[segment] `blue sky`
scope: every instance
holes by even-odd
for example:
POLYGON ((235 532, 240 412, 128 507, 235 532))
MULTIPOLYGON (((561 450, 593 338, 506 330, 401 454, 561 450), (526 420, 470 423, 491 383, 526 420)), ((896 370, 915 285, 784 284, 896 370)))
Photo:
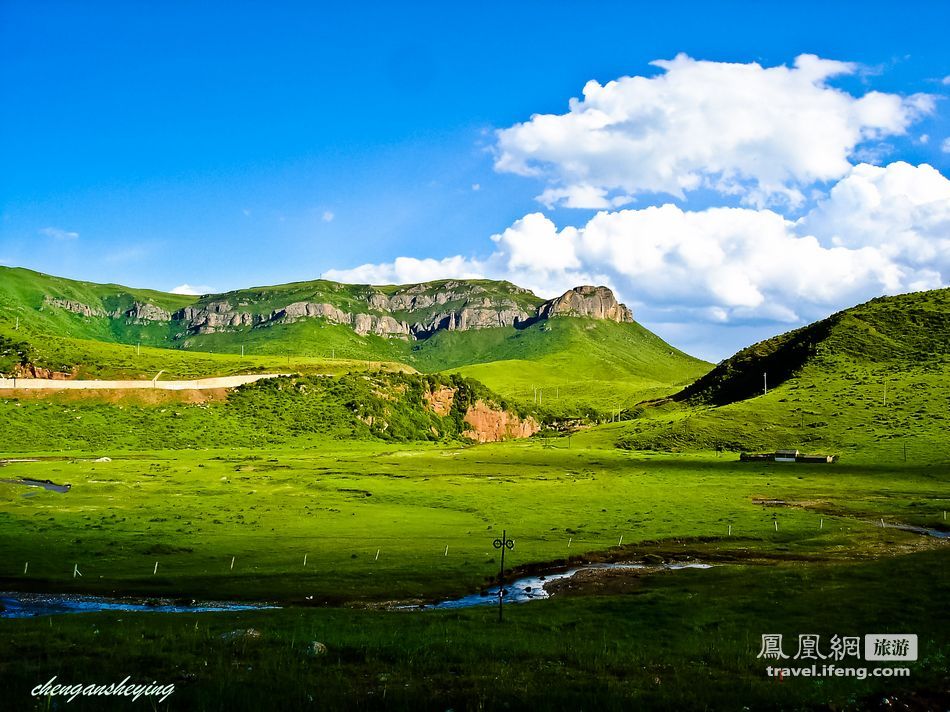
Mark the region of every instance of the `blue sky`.
MULTIPOLYGON (((655 3, 377 4, 325 7, 311 3, 202 3, 5 3, 0 12, 0 262, 76 278, 169 290, 185 284, 217 290, 314 278, 476 272, 522 280, 540 291, 557 291, 573 277, 603 278, 631 303, 641 319, 682 347, 715 359, 748 341, 823 315, 859 296, 948 284, 947 247, 934 239, 933 202, 945 202, 939 180, 950 173, 948 104, 950 53, 945 37, 950 11, 944 3, 711 3, 682 3, 672 12, 655 3), (861 262, 846 269, 857 285, 844 293, 817 282, 800 286, 815 297, 804 310, 795 294, 720 289, 715 283, 692 294, 677 277, 665 293, 662 275, 605 266, 589 247, 543 273, 519 271, 510 255, 523 248, 551 253, 537 231, 527 237, 526 215, 544 215, 563 242, 565 228, 586 228, 598 213, 597 201, 537 200, 544 190, 575 189, 556 150, 521 173, 499 167, 499 131, 530 121, 533 114, 563 115, 590 79, 603 84, 627 76, 655 77, 678 72, 649 64, 682 54, 709 62, 791 67, 802 53, 855 64, 821 82, 856 99, 872 91, 903 98, 925 94, 930 104, 911 103, 874 138, 846 148, 850 164, 932 166, 937 174, 913 205, 924 205, 898 229, 916 231, 904 254, 867 255, 881 240, 833 232, 847 217, 837 203, 811 216, 846 172, 792 180, 804 201, 753 197, 764 178, 744 176, 731 188, 706 180, 711 173, 696 167, 705 183, 678 195, 654 192, 649 183, 615 177, 628 166, 583 165, 609 199, 629 194, 630 200, 603 208, 619 241, 627 230, 671 230, 669 220, 654 228, 628 212, 669 204, 691 216, 717 207, 777 212, 788 221, 804 220, 826 249, 819 258, 841 262, 834 246, 847 245, 861 262), (465 261, 402 272, 394 266, 397 258, 441 259, 455 256, 465 261), (504 263, 491 256, 510 242, 504 263)), ((918 176, 907 174, 881 193, 889 200, 902 199, 918 176)), ((851 178, 882 187, 889 176, 870 174, 851 178)), ((516 140, 511 154, 524 159, 525 141, 516 140)), ((550 229, 536 219, 532 231, 550 229)), ((733 280, 728 269, 715 279, 733 280)))

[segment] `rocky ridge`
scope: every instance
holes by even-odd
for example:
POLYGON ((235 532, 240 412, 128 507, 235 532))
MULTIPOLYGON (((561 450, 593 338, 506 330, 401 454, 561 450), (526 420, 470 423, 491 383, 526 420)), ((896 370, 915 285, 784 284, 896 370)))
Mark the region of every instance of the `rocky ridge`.
POLYGON ((348 311, 327 302, 298 300, 264 313, 249 312, 223 298, 201 301, 172 313, 154 304, 135 301, 131 307, 109 311, 72 300, 45 296, 44 306, 52 306, 88 317, 109 317, 137 324, 160 322, 174 324, 177 338, 321 318, 329 323, 350 326, 356 333, 413 340, 427 338, 440 331, 462 331, 498 327, 525 326, 538 320, 564 316, 573 316, 622 322, 633 322, 632 310, 618 302, 610 289, 602 286, 582 286, 569 290, 559 297, 544 302, 529 312, 530 299, 518 301, 514 295, 534 296, 527 290, 509 285, 510 295, 491 294, 484 286, 450 279, 434 290, 431 284, 407 285, 390 294, 372 288, 361 298, 366 308, 348 311))

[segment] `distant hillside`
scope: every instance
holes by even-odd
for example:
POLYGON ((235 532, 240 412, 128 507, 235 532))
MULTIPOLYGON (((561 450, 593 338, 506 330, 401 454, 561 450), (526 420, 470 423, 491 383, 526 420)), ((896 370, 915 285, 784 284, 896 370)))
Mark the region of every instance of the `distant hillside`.
POLYGON ((483 379, 505 397, 523 405, 540 406, 553 417, 600 416, 644 397, 667 395, 707 370, 708 365, 673 348, 635 322, 632 313, 605 287, 582 286, 548 301, 507 282, 484 280, 446 280, 410 285, 350 285, 318 280, 194 297, 63 279, 23 269, 0 268, 0 336, 8 339, 6 362, 24 358, 46 370, 76 372, 80 377, 150 374, 167 367, 170 376, 208 375, 216 357, 229 374, 244 369, 258 371, 287 359, 281 370, 300 365, 319 372, 327 369, 308 363, 324 359, 406 364, 427 372, 462 369, 469 376, 483 379), (176 350, 164 357, 155 348, 176 350), (243 355, 239 363, 225 358, 243 355))
POLYGON ((577 318, 548 320, 512 333, 498 331, 442 334, 419 345, 412 362, 422 369, 438 364, 484 383, 515 402, 536 407, 553 418, 608 418, 613 413, 631 408, 644 399, 666 396, 707 371, 711 365, 679 351, 639 324, 577 318))
POLYGON ((673 397, 678 400, 721 405, 762 394, 766 386, 775 388, 801 372, 806 365, 835 370, 853 363, 879 363, 892 362, 916 365, 942 359, 950 352, 950 289, 877 298, 866 303, 837 313, 823 320, 747 347, 719 364, 707 374, 673 397))
POLYGON ((788 448, 848 455, 841 462, 907 457, 909 462, 950 462, 950 288, 875 299, 810 325, 748 347, 723 362, 668 401, 638 407, 615 435, 620 446, 636 449, 682 450, 723 448, 727 450, 769 450, 788 448), (768 374, 768 393, 763 392, 763 372, 768 374))
POLYGON ((300 329, 286 328, 302 323, 347 327, 360 337, 370 335, 409 341, 425 339, 444 331, 463 331, 528 325, 535 321, 566 315, 625 322, 634 320, 629 309, 617 302, 610 290, 602 287, 579 287, 546 302, 524 289, 503 281, 479 280, 445 280, 409 285, 351 285, 322 280, 254 288, 194 297, 63 279, 24 269, 0 267, 0 312, 7 318, 20 319, 24 331, 60 336, 203 350, 225 349, 236 344, 261 344, 276 341, 300 341, 300 329))

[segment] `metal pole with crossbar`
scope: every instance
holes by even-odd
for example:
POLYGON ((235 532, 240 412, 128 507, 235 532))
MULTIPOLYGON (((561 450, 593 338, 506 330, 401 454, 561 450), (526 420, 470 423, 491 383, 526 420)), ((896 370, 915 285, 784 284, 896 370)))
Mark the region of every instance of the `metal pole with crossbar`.
POLYGON ((499 579, 499 590, 498 592, 499 606, 498 610, 499 614, 499 622, 503 621, 503 603, 505 592, 504 586, 505 556, 505 550, 513 550, 514 546, 514 541, 508 538, 504 529, 502 538, 494 540, 493 544, 494 548, 501 550, 501 559, 499 579))

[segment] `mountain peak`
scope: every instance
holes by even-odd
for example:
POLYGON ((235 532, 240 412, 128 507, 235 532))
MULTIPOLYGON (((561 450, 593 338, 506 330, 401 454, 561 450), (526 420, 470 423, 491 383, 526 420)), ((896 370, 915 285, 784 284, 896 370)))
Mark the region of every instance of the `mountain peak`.
POLYGON ((634 321, 632 312, 626 305, 619 303, 611 289, 605 286, 582 285, 568 290, 561 296, 546 302, 538 308, 538 318, 548 318, 558 316, 577 316, 603 320, 608 320, 620 323, 634 321))

